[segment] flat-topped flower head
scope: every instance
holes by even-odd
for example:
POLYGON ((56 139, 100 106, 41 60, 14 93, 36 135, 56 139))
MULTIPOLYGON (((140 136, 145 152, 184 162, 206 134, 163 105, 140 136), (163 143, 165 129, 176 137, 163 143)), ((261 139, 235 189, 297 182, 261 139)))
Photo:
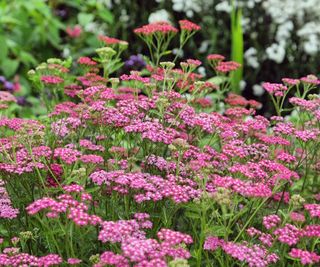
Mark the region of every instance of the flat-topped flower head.
POLYGON ((282 81, 284 83, 289 86, 292 86, 297 85, 301 82, 300 81, 299 79, 286 78, 283 78, 282 81))
POLYGON ((67 33, 69 37, 74 38, 78 38, 82 33, 82 27, 79 25, 74 25, 76 26, 71 27, 73 26, 67 26, 66 30, 66 34, 67 33))
POLYGON ((44 75, 41 77, 41 81, 45 83, 46 84, 59 84, 64 82, 64 81, 61 77, 53 75, 44 75))
POLYGON ((201 65, 203 63, 199 60, 195 59, 187 59, 186 61, 189 65, 193 67, 197 67, 201 65))
POLYGON ((0 91, 0 104, 6 102, 17 102, 16 98, 9 92, 4 91, 0 91))
POLYGON ((302 265, 312 265, 320 262, 320 255, 318 255, 314 252, 309 252, 309 251, 296 248, 292 248, 289 254, 289 256, 296 259, 300 259, 302 265))
POLYGON ((115 55, 116 55, 116 51, 110 47, 101 47, 103 48, 98 48, 96 49, 96 53, 100 55, 102 57, 111 57, 115 55))
POLYGON ((97 65, 97 62, 93 61, 91 58, 87 57, 80 57, 77 62, 79 63, 77 64, 89 66, 93 66, 97 65))
POLYGON ((178 32, 178 30, 173 26, 167 22, 156 22, 154 23, 148 24, 134 30, 134 34, 135 33, 139 35, 143 35, 147 36, 155 34, 161 34, 165 35, 170 34, 174 34, 178 32))
POLYGON ((288 90, 288 89, 285 85, 278 83, 272 83, 266 82, 262 84, 262 86, 269 94, 277 96, 283 96, 284 92, 288 90))
POLYGON ((222 55, 218 54, 210 54, 207 56, 207 60, 210 61, 222 61, 226 58, 222 55))
POLYGON ((215 69, 216 69, 216 71, 223 73, 227 73, 231 71, 234 71, 241 67, 241 64, 238 63, 234 61, 227 61, 225 62, 219 62, 215 69))
POLYGON ((300 81, 306 84, 317 85, 319 85, 320 84, 320 80, 314 75, 311 74, 305 77, 300 78, 300 81))
POLYGON ((197 31, 201 29, 202 28, 198 25, 188 20, 180 20, 179 23, 181 30, 189 31, 189 32, 193 31, 197 31))
POLYGON ((123 49, 126 49, 128 46, 128 42, 115 38, 101 35, 99 35, 98 39, 104 43, 107 46, 113 47, 117 46, 123 49))

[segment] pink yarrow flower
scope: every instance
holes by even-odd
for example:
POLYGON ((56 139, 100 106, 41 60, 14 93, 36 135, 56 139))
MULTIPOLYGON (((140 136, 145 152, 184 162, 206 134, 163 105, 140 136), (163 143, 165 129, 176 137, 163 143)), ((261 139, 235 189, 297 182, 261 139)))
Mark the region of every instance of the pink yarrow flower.
POLYGON ((181 29, 183 30, 190 31, 190 32, 193 31, 197 31, 201 29, 202 28, 198 25, 188 20, 180 20, 179 23, 181 29))
POLYGON ((82 27, 79 25, 74 25, 76 26, 71 27, 73 26, 67 26, 66 30, 66 34, 67 33, 69 37, 74 38, 76 38, 80 36, 82 32, 82 27))
POLYGON ((311 252, 304 250, 296 248, 292 248, 290 252, 289 251, 289 256, 291 256, 293 258, 301 259, 300 260, 303 265, 311 264, 315 264, 319 262, 320 262, 320 256, 315 253, 316 252, 311 252))
POLYGON ((63 82, 64 80, 58 76, 50 75, 44 75, 41 77, 41 81, 42 81, 47 84, 59 84, 63 82))

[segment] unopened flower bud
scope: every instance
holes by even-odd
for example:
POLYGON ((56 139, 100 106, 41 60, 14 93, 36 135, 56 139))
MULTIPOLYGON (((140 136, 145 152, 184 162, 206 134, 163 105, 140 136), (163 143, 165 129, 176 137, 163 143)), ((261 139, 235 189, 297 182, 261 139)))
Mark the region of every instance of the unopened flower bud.
POLYGON ((118 87, 116 86, 120 83, 120 79, 118 78, 110 78, 109 81, 112 85, 113 89, 114 87, 118 87))
POLYGON ((30 231, 24 231, 26 232, 21 232, 19 233, 19 237, 23 240, 28 240, 33 238, 33 233, 30 231))
POLYGON ((222 205, 226 205, 227 206, 231 204, 231 191, 228 189, 222 187, 218 187, 216 192, 213 194, 213 198, 218 204, 222 206, 222 205))
POLYGON ((160 66, 164 68, 165 69, 170 69, 174 68, 175 64, 175 63, 168 61, 164 62, 160 62, 160 66))
POLYGON ((128 42, 124 41, 120 41, 122 42, 119 42, 119 47, 122 49, 127 49, 128 45, 128 42))
POLYGON ((309 96, 308 94, 308 99, 311 100, 319 99, 319 95, 315 94, 310 94, 309 96))
POLYGON ((91 255, 89 259, 89 261, 93 264, 98 264, 100 260, 100 255, 98 254, 94 254, 96 255, 91 255))
POLYGON ((176 147, 181 149, 186 150, 189 148, 189 145, 186 140, 185 140, 181 138, 177 138, 173 140, 172 144, 176 146, 176 147))
POLYGON ((34 76, 36 73, 34 69, 32 69, 27 72, 28 76, 34 76))
POLYGON ((189 265, 187 260, 186 259, 182 259, 176 258, 178 259, 175 259, 169 262, 169 267, 188 267, 191 265, 189 265))
POLYGON ((116 53, 116 51, 110 47, 101 47, 103 48, 99 48, 95 50, 98 55, 103 58, 109 58, 115 55, 116 53))
POLYGON ((14 246, 15 246, 19 243, 20 239, 19 237, 15 237, 11 238, 11 241, 14 246))
POLYGON ((36 70, 42 70, 47 69, 47 63, 41 63, 40 65, 36 67, 36 70))
POLYGON ((293 195, 292 195, 289 203, 295 208, 299 208, 302 207, 305 202, 305 200, 301 195, 297 194, 293 195))
POLYGON ((48 60, 47 58, 47 63, 52 64, 62 64, 62 60, 58 58, 49 58, 48 60))

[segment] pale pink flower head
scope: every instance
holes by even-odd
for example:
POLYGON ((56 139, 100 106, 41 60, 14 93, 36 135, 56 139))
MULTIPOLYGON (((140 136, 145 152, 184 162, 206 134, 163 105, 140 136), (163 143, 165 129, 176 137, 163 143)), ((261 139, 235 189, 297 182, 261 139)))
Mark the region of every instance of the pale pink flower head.
POLYGON ((311 75, 308 75, 305 77, 300 78, 301 82, 305 83, 306 84, 314 85, 318 85, 320 84, 320 80, 314 75, 310 74, 311 75))
POLYGON ((79 264, 83 261, 82 260, 75 258, 70 258, 67 260, 68 264, 73 265, 79 264))
POLYGON ((210 54, 207 56, 207 60, 210 61, 218 61, 216 62, 221 61, 222 61, 226 58, 222 55, 218 54, 210 54))
POLYGON ((126 45, 124 46, 128 45, 128 42, 115 38, 101 35, 100 34, 98 38, 101 42, 102 40, 106 46, 119 45, 126 45))
POLYGON ((295 222, 301 222, 301 223, 305 222, 305 216, 301 213, 295 212, 291 212, 290 215, 290 219, 295 222))
POLYGON ((300 81, 299 79, 286 78, 283 78, 282 81, 284 83, 289 86, 292 86, 297 85, 301 82, 300 81))
POLYGON ((192 59, 187 59, 186 62, 190 65, 194 67, 197 67, 201 65, 202 64, 200 60, 192 59))

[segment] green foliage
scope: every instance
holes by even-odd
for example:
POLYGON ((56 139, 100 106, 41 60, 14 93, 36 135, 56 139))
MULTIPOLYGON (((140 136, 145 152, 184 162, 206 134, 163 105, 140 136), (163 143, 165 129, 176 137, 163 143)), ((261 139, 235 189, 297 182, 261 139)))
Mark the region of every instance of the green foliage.
POLYGON ((59 32, 63 28, 63 24, 52 14, 52 11, 45 1, 37 0, 23 1, 25 0, 16 0, 12 1, 2 0, 0 3, 0 22, 1 26, 0 33, 0 70, 6 77, 11 77, 20 69, 26 68, 36 65, 38 62, 37 58, 43 58, 47 53, 47 49, 42 55, 41 51, 45 45, 56 49, 60 49, 61 38, 59 32))
POLYGON ((242 19, 242 10, 235 7, 234 0, 232 0, 231 24, 231 39, 232 45, 231 43, 232 48, 231 59, 236 62, 241 63, 242 67, 237 70, 232 74, 231 78, 231 82, 233 90, 236 93, 240 93, 240 82, 242 79, 243 75, 243 58, 244 50, 243 31, 241 23, 242 19))

